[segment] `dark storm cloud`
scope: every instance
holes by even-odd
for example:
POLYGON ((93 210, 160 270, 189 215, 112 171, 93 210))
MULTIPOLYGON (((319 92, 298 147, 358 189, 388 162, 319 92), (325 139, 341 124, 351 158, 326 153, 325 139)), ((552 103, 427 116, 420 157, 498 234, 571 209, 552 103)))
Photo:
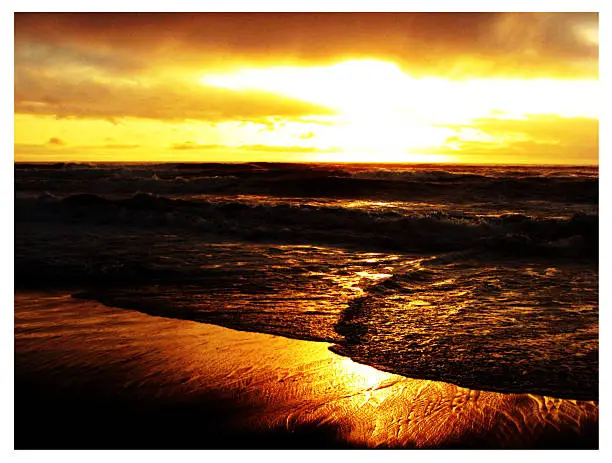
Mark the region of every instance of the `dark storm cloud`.
POLYGON ((16 55, 19 60, 29 44, 50 44, 83 61, 97 61, 100 66, 126 71, 159 63, 188 66, 202 66, 230 61, 291 62, 306 64, 337 61, 343 58, 366 56, 392 60, 415 73, 460 75, 467 73, 534 75, 595 76, 597 72, 597 13, 589 13, 167 13, 87 13, 83 14, 63 13, 22 13, 15 15, 16 55), (478 65, 472 68, 464 62, 469 59, 478 61, 478 65))

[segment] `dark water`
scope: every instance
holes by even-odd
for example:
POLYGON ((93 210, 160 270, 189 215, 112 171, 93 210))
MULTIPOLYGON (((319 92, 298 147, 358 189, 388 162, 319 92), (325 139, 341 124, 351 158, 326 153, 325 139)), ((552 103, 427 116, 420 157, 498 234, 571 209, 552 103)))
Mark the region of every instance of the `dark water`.
POLYGON ((598 172, 596 167, 506 167, 253 164, 75 165, 15 165, 16 288, 63 288, 114 306, 140 310, 152 314, 213 323, 239 329, 334 343, 333 350, 363 363, 410 377, 441 380, 472 388, 511 392, 527 392, 577 399, 598 398, 598 172))

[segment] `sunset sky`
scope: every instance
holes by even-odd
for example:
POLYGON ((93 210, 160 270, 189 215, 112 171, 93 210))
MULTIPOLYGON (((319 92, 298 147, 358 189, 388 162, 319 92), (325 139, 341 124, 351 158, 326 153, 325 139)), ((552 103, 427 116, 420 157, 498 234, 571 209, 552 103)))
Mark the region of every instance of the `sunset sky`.
POLYGON ((527 163, 598 164, 598 15, 587 13, 150 13, 15 13, 15 161, 290 161, 527 163))

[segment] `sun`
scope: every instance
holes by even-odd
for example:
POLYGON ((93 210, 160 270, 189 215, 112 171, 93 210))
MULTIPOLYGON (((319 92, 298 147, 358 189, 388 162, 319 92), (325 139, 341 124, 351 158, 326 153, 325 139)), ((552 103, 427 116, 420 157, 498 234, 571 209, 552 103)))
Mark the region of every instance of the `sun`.
MULTIPOLYGON (((331 126, 327 123, 316 131, 316 141, 319 146, 337 148, 333 156, 326 155, 325 160, 349 160, 355 162, 406 162, 408 158, 413 162, 420 158, 425 162, 435 162, 432 157, 415 153, 421 148, 443 143, 452 131, 434 127, 418 120, 408 106, 402 103, 406 98, 406 92, 413 91, 405 74, 393 63, 375 60, 351 60, 329 66, 310 67, 306 68, 282 66, 254 69, 245 69, 229 74, 206 75, 200 79, 201 84, 239 91, 260 90, 277 93, 297 99, 329 107, 336 112, 331 126)), ((440 160, 449 161, 453 158, 449 156, 437 156, 440 160)))
POLYGON ((503 145, 512 135, 497 139, 471 127, 478 119, 497 118, 525 119, 536 114, 550 114, 566 117, 597 117, 597 81, 492 79, 451 80, 431 77, 415 78, 394 63, 372 59, 343 61, 332 65, 307 67, 279 66, 239 69, 230 73, 205 75, 198 80, 203 85, 239 91, 257 90, 275 93, 331 108, 336 114, 317 127, 317 118, 311 119, 309 146, 324 148, 334 147, 334 154, 323 159, 359 162, 453 162, 458 159, 450 154, 460 141, 486 141, 503 145))

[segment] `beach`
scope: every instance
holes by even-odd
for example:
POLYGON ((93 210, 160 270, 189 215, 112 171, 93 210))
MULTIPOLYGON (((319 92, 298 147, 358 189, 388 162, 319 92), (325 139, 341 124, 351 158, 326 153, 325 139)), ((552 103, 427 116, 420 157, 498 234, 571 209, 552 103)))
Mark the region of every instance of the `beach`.
POLYGON ((18 13, 14 15, 14 113, 13 218, 14 350, 14 444, 16 449, 237 449, 599 449, 600 354, 599 233, 599 13, 427 12, 324 12, 18 13))
POLYGON ((158 317, 75 298, 66 293, 19 291, 15 296, 15 448, 20 449, 124 449, 153 448, 157 449, 356 448, 598 448, 598 402, 570 400, 527 394, 510 394, 473 390, 442 382, 419 380, 383 372, 330 352, 328 343, 295 340, 266 334, 249 333, 197 322, 158 317))

